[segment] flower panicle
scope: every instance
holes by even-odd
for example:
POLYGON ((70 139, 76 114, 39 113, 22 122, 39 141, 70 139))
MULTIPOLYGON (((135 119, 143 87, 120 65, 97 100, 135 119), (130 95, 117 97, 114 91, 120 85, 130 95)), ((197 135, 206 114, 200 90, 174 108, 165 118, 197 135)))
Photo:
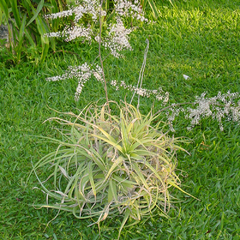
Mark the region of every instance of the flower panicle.
POLYGON ((151 90, 143 88, 139 88, 132 85, 128 85, 123 81, 120 82, 120 85, 116 80, 112 80, 110 84, 115 87, 116 92, 119 88, 123 88, 132 92, 134 92, 138 95, 140 96, 149 98, 149 97, 153 96, 157 99, 155 100, 162 101, 164 105, 165 104, 169 101, 169 93, 167 92, 164 93, 164 92, 160 86, 157 90, 151 90))
MULTIPOLYGON (((47 15, 45 15, 45 19, 51 19, 62 18, 72 16, 74 17, 72 26, 66 26, 62 32, 52 32, 45 34, 48 37, 60 37, 65 38, 65 41, 71 41, 79 37, 83 38, 91 44, 93 40, 99 43, 100 39, 98 32, 93 30, 91 23, 92 21, 94 24, 98 23, 99 16, 101 10, 101 17, 105 17, 107 14, 106 10, 100 9, 99 0, 84 0, 80 2, 75 1, 75 7, 69 6, 69 10, 64 11, 47 15), (88 26, 86 27, 81 19, 86 15, 89 16, 88 26)), ((107 33, 105 38, 101 37, 101 44, 105 49, 109 50, 112 55, 118 58, 123 56, 119 53, 123 50, 133 50, 129 42, 129 34, 134 30, 125 28, 123 23, 123 19, 131 17, 137 21, 148 22, 148 19, 144 17, 144 14, 140 5, 139 1, 135 0, 133 4, 131 1, 125 0, 115 0, 114 2, 115 18, 115 22, 114 20, 109 23, 107 21, 107 33)))
POLYGON ((192 130, 194 126, 198 125, 203 118, 207 118, 211 117, 217 121, 219 125, 220 130, 222 131, 224 130, 222 121, 224 118, 228 121, 238 122, 240 119, 240 101, 238 92, 232 93, 229 91, 223 95, 220 91, 216 96, 209 98, 206 97, 206 92, 202 93, 201 96, 197 96, 195 100, 192 105, 196 107, 189 107, 185 108, 176 104, 171 104, 166 114, 167 118, 171 126, 173 126, 173 122, 178 115, 182 112, 185 114, 185 119, 190 120, 190 126, 187 127, 188 130, 192 130))
POLYGON ((102 70, 100 66, 96 64, 94 65, 88 65, 87 63, 81 64, 83 65, 72 67, 74 66, 69 66, 67 71, 63 74, 59 76, 50 77, 45 80, 50 81, 58 81, 68 79, 77 78, 78 80, 78 85, 76 89, 75 96, 75 100, 78 101, 83 88, 85 84, 92 76, 93 75, 96 79, 98 81, 103 82, 103 74, 102 70))

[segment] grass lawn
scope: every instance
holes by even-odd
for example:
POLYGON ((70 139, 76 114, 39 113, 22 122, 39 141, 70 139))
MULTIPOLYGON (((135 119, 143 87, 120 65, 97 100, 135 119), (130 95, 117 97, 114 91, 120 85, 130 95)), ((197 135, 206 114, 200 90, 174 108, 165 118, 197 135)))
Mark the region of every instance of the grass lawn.
MULTIPOLYGON (((91 101, 100 99, 104 103, 104 90, 102 84, 92 80, 87 82, 78 102, 74 102, 74 95, 77 85, 77 80, 73 79, 57 82, 47 82, 44 78, 63 74, 68 65, 80 65, 94 60, 98 51, 97 46, 82 45, 78 42, 59 44, 57 53, 48 55, 47 60, 41 65, 35 66, 34 59, 28 58, 15 66, 11 65, 11 59, 3 48, 0 48, 0 214, 0 239, 14 240, 27 239, 113 239, 117 237, 121 219, 107 219, 102 226, 101 236, 97 226, 87 227, 93 221, 89 220, 79 221, 69 213, 61 212, 56 219, 57 210, 35 209, 30 205, 34 203, 45 203, 46 197, 41 191, 33 188, 39 184, 33 175, 28 183, 25 182, 34 164, 42 157, 57 147, 39 136, 53 137, 57 135, 53 123, 42 123, 48 118, 58 114, 51 109, 76 112, 91 101), (67 51, 78 53, 73 55, 67 51)), ((210 0, 202 2, 198 0, 176 1, 173 8, 167 0, 157 3, 161 15, 155 24, 141 26, 132 34, 131 41, 134 51, 124 53, 125 59, 117 59, 110 57, 104 62, 106 78, 110 80, 124 81, 129 84, 137 84, 138 76, 142 63, 145 46, 145 38, 149 39, 150 44, 144 78, 143 87, 150 89, 162 88, 170 93, 170 102, 174 103, 194 101, 194 97, 206 91, 209 97, 216 96, 218 92, 240 92, 240 59, 239 55, 240 45, 240 0, 210 0), (190 75, 190 79, 185 80, 182 74, 190 75)), ((156 210, 154 217, 122 230, 121 239, 162 239, 229 239, 240 240, 240 123, 223 121, 224 131, 220 132, 218 123, 210 119, 205 119, 190 132, 186 130, 187 120, 180 116, 175 122, 175 136, 184 136, 192 140, 191 143, 181 145, 191 154, 178 153, 178 173, 181 180, 183 189, 200 200, 200 202, 180 192, 173 189, 171 194, 176 198, 169 213, 169 219, 161 217, 156 210)), ((122 89, 116 92, 109 84, 109 98, 118 101, 125 98, 130 101, 132 94, 122 89)), ((142 98, 141 107, 143 112, 148 112, 155 100, 142 98)), ((156 101, 153 106, 157 111, 162 106, 156 101)))

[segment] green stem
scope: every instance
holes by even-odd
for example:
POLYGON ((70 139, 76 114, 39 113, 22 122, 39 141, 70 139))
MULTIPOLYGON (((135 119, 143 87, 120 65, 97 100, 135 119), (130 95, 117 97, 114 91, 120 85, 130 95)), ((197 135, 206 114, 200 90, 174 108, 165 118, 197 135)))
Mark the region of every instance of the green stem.
POLYGON ((108 97, 107 85, 105 76, 104 71, 103 63, 101 53, 101 40, 102 24, 101 15, 103 0, 101 0, 100 9, 99 20, 100 26, 99 41, 99 57, 101 65, 103 78, 104 82, 104 87, 106 100, 108 108, 108 111, 110 115, 110 109, 108 97))

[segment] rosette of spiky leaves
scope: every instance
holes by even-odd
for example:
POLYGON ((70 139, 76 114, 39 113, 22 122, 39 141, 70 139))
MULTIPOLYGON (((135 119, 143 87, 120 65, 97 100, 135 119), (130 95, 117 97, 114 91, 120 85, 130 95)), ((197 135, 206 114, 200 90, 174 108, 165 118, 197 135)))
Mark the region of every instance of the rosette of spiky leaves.
POLYGON ((164 215, 170 206, 170 197, 169 188, 173 186, 181 190, 179 186, 180 182, 174 171, 176 166, 175 150, 182 149, 176 145, 177 139, 168 136, 159 129, 159 122, 154 127, 152 123, 156 116, 152 116, 151 112, 145 116, 133 106, 126 103, 120 106, 116 103, 110 102, 116 105, 117 114, 109 114, 107 105, 100 106, 91 105, 78 115, 67 113, 76 120, 72 121, 56 117, 49 119, 57 121, 70 129, 63 132, 64 141, 55 140, 59 145, 56 151, 42 158, 34 167, 35 174, 37 169, 50 166, 47 182, 53 183, 51 190, 37 177, 43 189, 49 197, 54 198, 58 202, 53 204, 48 203, 40 206, 72 212, 76 218, 82 219, 96 217, 96 224, 110 216, 113 217, 119 215, 124 216, 119 233, 129 217, 138 220, 153 213, 157 208, 162 210, 164 215))

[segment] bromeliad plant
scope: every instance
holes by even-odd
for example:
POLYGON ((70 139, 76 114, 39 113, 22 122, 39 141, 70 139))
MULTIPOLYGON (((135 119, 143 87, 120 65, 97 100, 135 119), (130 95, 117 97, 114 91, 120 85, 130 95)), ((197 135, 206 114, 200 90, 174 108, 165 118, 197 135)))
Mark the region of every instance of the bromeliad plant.
POLYGON ((130 217, 138 221, 145 217, 149 217, 156 209, 160 209, 165 216, 167 211, 171 207, 170 186, 181 190, 179 186, 180 181, 175 173, 176 163, 175 151, 183 149, 177 145, 179 140, 173 137, 169 137, 160 130, 160 121, 156 125, 152 124, 156 117, 150 112, 145 116, 141 114, 139 110, 130 104, 124 103, 120 105, 111 102, 100 107, 93 104, 89 106, 78 115, 67 113, 71 117, 76 119, 72 121, 56 117, 48 119, 58 122, 64 126, 63 136, 64 140, 53 140, 59 145, 56 151, 49 154, 40 160, 34 167, 33 172, 50 166, 51 172, 47 180, 52 187, 50 189, 37 177, 47 196, 54 198, 56 202, 37 206, 57 209, 70 212, 78 219, 95 218, 97 224, 109 217, 115 217, 121 215, 123 220, 119 232, 119 236, 123 227, 130 217), (108 104, 116 104, 116 114, 109 114, 108 104))

